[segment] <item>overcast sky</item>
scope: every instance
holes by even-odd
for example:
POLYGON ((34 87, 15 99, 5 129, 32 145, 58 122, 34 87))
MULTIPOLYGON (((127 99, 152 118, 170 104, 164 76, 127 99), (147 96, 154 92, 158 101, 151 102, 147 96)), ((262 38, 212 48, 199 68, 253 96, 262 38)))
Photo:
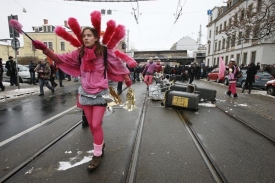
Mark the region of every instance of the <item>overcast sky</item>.
POLYGON ((206 43, 207 28, 206 27, 208 20, 207 10, 212 9, 216 6, 222 6, 226 0, 163 0, 147 1, 131 2, 83 2, 75 1, 53 0, 0 0, 1 4, 0 19, 0 39, 9 38, 8 23, 7 17, 12 14, 14 15, 18 15, 19 21, 23 26, 23 30, 27 32, 32 31, 32 26, 41 26, 43 23, 43 19, 48 19, 50 25, 63 25, 65 20, 71 17, 77 18, 81 26, 89 26, 91 25, 89 16, 92 11, 104 9, 109 10, 109 9, 113 10, 111 15, 102 16, 102 29, 106 29, 106 22, 111 19, 115 20, 117 24, 125 25, 127 30, 129 30, 129 42, 130 49, 133 48, 141 50, 149 50, 170 49, 173 43, 179 41, 182 37, 189 36, 197 41, 200 24, 202 27, 202 44, 206 43), (178 16, 177 22, 175 16, 177 9, 179 3, 182 7, 182 15, 178 16), (139 8, 138 24, 133 15, 133 8, 137 10, 137 5, 139 8), (26 13, 22 12, 23 8, 26 8, 26 13))

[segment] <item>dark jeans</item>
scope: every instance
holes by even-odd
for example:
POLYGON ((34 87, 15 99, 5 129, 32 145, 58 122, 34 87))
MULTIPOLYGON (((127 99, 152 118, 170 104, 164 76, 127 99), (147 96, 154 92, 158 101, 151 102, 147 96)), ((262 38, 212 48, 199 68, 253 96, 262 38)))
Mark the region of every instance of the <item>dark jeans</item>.
POLYGON ((242 92, 246 91, 244 90, 247 89, 250 91, 247 93, 251 93, 252 83, 254 82, 248 81, 246 79, 244 87, 241 89, 243 89, 242 92))
POLYGON ((35 72, 30 72, 30 84, 35 84, 36 83, 35 78, 35 72))
POLYGON ((11 86, 16 85, 18 85, 17 80, 17 75, 11 75, 10 78, 10 84, 11 86))
POLYGON ((193 84, 192 83, 194 79, 194 75, 190 75, 189 82, 189 84, 193 84))
POLYGON ((52 87, 56 87, 57 86, 57 82, 56 84, 54 80, 55 80, 55 77, 51 76, 50 75, 50 79, 51 85, 52 87))
POLYGON ((40 94, 44 94, 43 86, 45 85, 46 87, 52 91, 54 90, 53 87, 50 86, 48 82, 50 80, 39 79, 40 93, 40 94))
POLYGON ((123 82, 118 82, 117 87, 117 92, 118 94, 122 93, 122 88, 123 82))
POLYGON ((136 72, 134 73, 135 81, 139 81, 138 82, 140 81, 139 74, 141 73, 138 72, 136 72))

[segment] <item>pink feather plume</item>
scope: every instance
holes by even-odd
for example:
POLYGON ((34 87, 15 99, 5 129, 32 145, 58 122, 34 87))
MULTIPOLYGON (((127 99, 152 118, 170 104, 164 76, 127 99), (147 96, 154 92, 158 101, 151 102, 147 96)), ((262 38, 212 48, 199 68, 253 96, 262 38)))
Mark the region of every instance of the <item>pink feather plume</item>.
POLYGON ((17 20, 13 19, 11 19, 9 23, 11 27, 15 29, 18 33, 22 34, 22 26, 23 28, 22 24, 20 24, 17 20))
POLYGON ((109 20, 107 23, 107 27, 103 37, 102 43, 105 45, 107 45, 107 44, 109 41, 115 30, 116 26, 116 24, 114 20, 109 20))
POLYGON ((91 21, 93 26, 97 31, 100 38, 101 28, 101 12, 99 11, 93 11, 90 15, 91 17, 91 21))
POLYGON ((108 48, 111 49, 115 48, 120 41, 120 40, 124 38, 126 34, 125 29, 126 28, 122 25, 118 25, 115 29, 115 31, 112 36, 110 40, 107 45, 108 48))
POLYGON ((83 43, 82 37, 81 34, 81 28, 79 22, 77 21, 78 20, 72 17, 71 16, 68 20, 68 24, 71 29, 74 33, 78 39, 79 42, 83 43))
POLYGON ((137 66, 137 62, 132 58, 131 57, 124 53, 119 50, 115 50, 114 52, 118 58, 119 57, 121 60, 125 61, 127 65, 131 68, 133 68, 137 66))
POLYGON ((81 45, 81 43, 74 37, 63 28, 64 27, 57 26, 55 29, 55 33, 59 36, 65 40, 70 42, 72 46, 73 45, 75 47, 80 47, 81 45))

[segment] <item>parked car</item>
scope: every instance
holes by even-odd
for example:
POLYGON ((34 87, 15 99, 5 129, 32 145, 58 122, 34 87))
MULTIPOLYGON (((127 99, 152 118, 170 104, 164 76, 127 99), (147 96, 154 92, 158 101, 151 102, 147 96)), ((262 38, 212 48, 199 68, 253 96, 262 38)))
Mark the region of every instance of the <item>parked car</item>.
POLYGON ((223 82, 224 81, 224 77, 220 79, 219 78, 218 74, 219 76, 219 68, 215 68, 210 72, 208 73, 207 77, 207 81, 213 80, 217 82, 223 82))
MULTIPOLYGON (((266 89, 266 87, 265 85, 267 81, 272 80, 275 78, 272 75, 265 71, 257 71, 257 74, 255 76, 255 82, 252 83, 252 87, 256 87, 264 90, 266 89)), ((238 78, 237 81, 236 85, 242 87, 245 85, 245 81, 247 76, 246 71, 247 71, 246 69, 242 69, 241 71, 242 73, 242 77, 238 78)), ((228 85, 228 76, 226 76, 224 82, 224 84, 228 85)))
POLYGON ((265 88, 267 92, 267 94, 275 96, 275 80, 269 80, 271 81, 267 81, 265 85, 266 88, 265 88))
MULTIPOLYGON (((18 65, 18 71, 19 83, 29 83, 30 81, 30 75, 29 68, 23 65, 19 64, 18 65)), ((6 70, 5 65, 3 65, 4 72, 3 75, 3 80, 4 82, 8 82, 10 81, 10 77, 6 75, 7 69, 6 70)), ((35 75, 36 81, 38 81, 38 75, 36 72, 35 75)))

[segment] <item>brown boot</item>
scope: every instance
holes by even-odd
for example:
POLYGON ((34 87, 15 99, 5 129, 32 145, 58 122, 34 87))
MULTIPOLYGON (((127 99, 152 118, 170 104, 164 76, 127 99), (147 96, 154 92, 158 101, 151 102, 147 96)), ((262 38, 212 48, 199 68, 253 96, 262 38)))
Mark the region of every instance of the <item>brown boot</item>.
POLYGON ((101 160, 101 156, 93 156, 93 157, 89 165, 88 166, 87 170, 90 171, 94 171, 99 165, 101 160))

